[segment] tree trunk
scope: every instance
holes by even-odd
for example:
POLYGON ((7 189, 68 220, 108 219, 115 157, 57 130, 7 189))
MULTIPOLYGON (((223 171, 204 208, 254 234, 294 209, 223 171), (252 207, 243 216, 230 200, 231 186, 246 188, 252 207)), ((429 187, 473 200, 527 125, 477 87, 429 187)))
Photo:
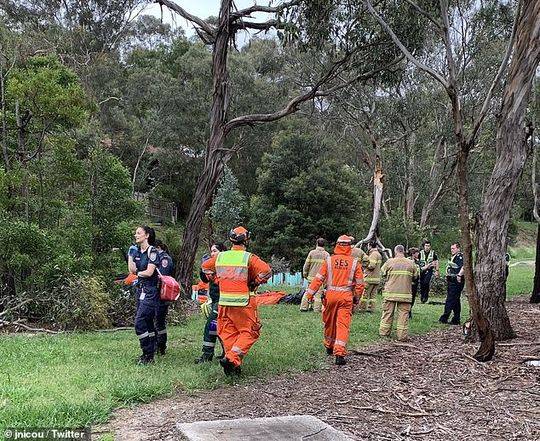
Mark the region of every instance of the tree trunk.
POLYGON ((0 66, 0 106, 2 113, 2 153, 6 171, 10 168, 9 158, 7 146, 7 121, 6 110, 5 91, 6 75, 5 77, 3 66, 0 66))
POLYGON ((530 301, 532 303, 540 303, 540 222, 538 225, 537 235, 536 248, 535 274, 532 293, 530 301))
POLYGON ((480 361, 488 361, 493 357, 495 350, 494 338, 490 326, 483 313, 476 287, 473 270, 473 246, 471 236, 469 220, 468 185, 468 160, 470 149, 468 145, 461 144, 457 164, 459 207, 459 218, 464 259, 464 275, 473 322, 473 328, 474 334, 477 334, 481 342, 481 345, 474 357, 480 361))
POLYGON ((206 153, 204 169, 199 177, 185 227, 181 249, 178 257, 177 276, 184 290, 184 295, 189 297, 191 291, 192 275, 195 255, 198 247, 200 234, 205 213, 211 204, 212 198, 224 169, 227 156, 224 149, 226 134, 224 130, 229 102, 227 61, 229 42, 231 35, 229 27, 230 14, 233 2, 232 0, 222 0, 219 15, 219 25, 213 49, 213 97, 210 120, 210 136, 206 153))
POLYGON ((505 256, 509 220, 516 189, 524 167, 527 155, 527 141, 529 134, 524 121, 535 72, 540 60, 540 3, 536 0, 526 0, 523 5, 522 15, 519 19, 513 54, 506 85, 503 94, 502 107, 498 117, 496 144, 497 159, 484 195, 478 223, 478 251, 475 269, 476 282, 482 310, 491 325, 495 337, 498 341, 515 337, 505 306, 505 256))

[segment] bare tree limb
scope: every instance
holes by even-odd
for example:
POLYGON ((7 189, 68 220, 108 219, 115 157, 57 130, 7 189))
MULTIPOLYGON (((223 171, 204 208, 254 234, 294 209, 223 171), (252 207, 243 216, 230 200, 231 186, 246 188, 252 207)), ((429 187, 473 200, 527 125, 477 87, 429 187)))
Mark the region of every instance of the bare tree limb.
POLYGON ((522 1, 519 0, 517 9, 513 25, 511 36, 509 40, 505 55, 499 67, 499 69, 487 93, 482 107, 473 124, 473 128, 469 136, 468 141, 469 143, 475 139, 482 124, 487 114, 492 97, 495 89, 498 85, 507 66, 511 55, 516 35, 518 22, 522 9, 522 1))
POLYGON ((196 29, 198 33, 201 29, 206 35, 207 39, 213 41, 215 38, 217 32, 216 28, 204 20, 196 16, 191 14, 174 2, 169 0, 154 0, 154 2, 167 7, 181 16, 192 23, 197 26, 196 29))
POLYGON ((442 32, 442 27, 440 23, 430 14, 422 8, 417 4, 411 0, 404 0, 418 12, 427 18, 431 23, 435 25, 438 30, 438 31, 442 32))
POLYGON ((281 27, 285 24, 276 19, 272 19, 265 22, 254 22, 242 20, 237 21, 232 28, 236 30, 243 29, 268 30, 274 27, 277 28, 281 27))
POLYGON ((377 12, 369 0, 365 0, 365 3, 369 11, 389 35, 393 41, 398 47, 408 60, 421 70, 427 73, 440 83, 447 90, 450 86, 447 80, 440 74, 423 63, 413 56, 409 50, 408 50, 386 22, 377 12))
POLYGON ((231 14, 231 18, 247 17, 256 12, 273 13, 278 13, 290 7, 295 6, 300 4, 300 0, 291 0, 293 1, 286 2, 274 7, 270 6, 254 5, 250 7, 240 10, 235 11, 231 14))
POLYGON ((322 97, 330 95, 341 89, 346 87, 355 82, 372 78, 377 74, 394 66, 402 60, 402 57, 385 66, 359 75, 345 82, 339 84, 324 91, 320 90, 323 85, 335 78, 338 74, 339 70, 350 58, 349 54, 334 64, 326 74, 314 85, 306 92, 293 98, 285 107, 273 113, 263 114, 254 114, 237 117, 231 120, 226 124, 225 129, 226 134, 238 126, 249 125, 258 123, 275 121, 297 111, 300 104, 316 97, 322 97))

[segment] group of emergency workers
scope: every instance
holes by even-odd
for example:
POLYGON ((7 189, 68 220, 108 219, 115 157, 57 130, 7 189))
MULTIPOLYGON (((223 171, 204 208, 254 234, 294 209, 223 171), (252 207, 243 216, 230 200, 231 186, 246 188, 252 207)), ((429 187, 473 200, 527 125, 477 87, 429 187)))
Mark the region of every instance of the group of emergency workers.
MULTIPOLYGON (((381 279, 385 279, 382 291, 382 314, 378 334, 386 337, 390 336, 395 315, 397 339, 402 341, 408 338, 408 324, 418 287, 422 302, 428 301, 430 283, 433 273, 438 276, 439 270, 438 259, 429 242, 425 240, 422 250, 410 248, 406 258, 404 246, 398 244, 394 249, 394 256, 385 262, 376 242, 368 243, 367 253, 353 245, 353 236, 341 235, 337 240, 332 256, 325 249, 326 242, 322 237, 317 240, 316 248, 310 251, 303 267, 303 275, 309 284, 301 301, 300 310, 321 312, 324 325, 323 343, 328 355, 334 355, 336 365, 344 365, 353 311, 374 313, 381 279)), ((240 375, 243 359, 260 336, 261 323, 259 319, 255 295, 257 287, 271 277, 271 267, 256 255, 247 251, 249 232, 241 225, 230 231, 229 239, 233 246, 228 251, 222 243, 213 244, 208 255, 204 256, 201 263, 201 279, 209 285, 209 300, 203 307, 206 311, 207 319, 204 330, 202 353, 195 363, 212 362, 218 338, 224 349, 219 361, 226 375, 240 375)), ((153 362, 155 352, 165 354, 167 341, 166 320, 168 304, 159 298, 159 276, 172 274, 173 262, 167 251, 166 245, 156 239, 154 230, 147 226, 139 226, 135 232, 135 244, 129 250, 128 267, 130 272, 137 275, 137 312, 135 320, 135 330, 140 342, 142 353, 138 363, 145 364, 153 362)), ((460 324, 460 296, 463 289, 463 258, 458 243, 451 245, 452 256, 447 267, 448 294, 441 322, 446 323, 453 312, 452 324, 460 324)))
MULTIPOLYGON (((300 312, 321 311, 324 324, 324 345, 329 355, 334 355, 336 364, 341 365, 345 364, 346 346, 348 340, 353 312, 374 312, 381 279, 385 279, 382 291, 382 314, 379 327, 379 334, 384 337, 390 337, 395 315, 396 317, 396 336, 399 341, 407 340, 409 319, 413 316, 411 310, 419 289, 422 303, 428 302, 430 285, 433 275, 439 277, 439 263, 429 241, 425 240, 421 249, 411 248, 406 252, 404 245, 397 245, 394 249, 394 257, 390 258, 383 264, 383 258, 376 242, 370 242, 366 253, 360 248, 352 247, 353 237, 343 235, 338 238, 333 256, 324 249, 325 241, 322 237, 318 239, 316 248, 310 251, 303 267, 303 276, 309 285, 302 298, 300 312)), ((458 243, 453 243, 450 248, 452 256, 448 263, 446 272, 447 292, 444 313, 439 319, 440 323, 460 324, 461 303, 460 298, 464 286, 463 273, 463 257, 458 243), (448 321, 452 313, 452 321, 448 321)))

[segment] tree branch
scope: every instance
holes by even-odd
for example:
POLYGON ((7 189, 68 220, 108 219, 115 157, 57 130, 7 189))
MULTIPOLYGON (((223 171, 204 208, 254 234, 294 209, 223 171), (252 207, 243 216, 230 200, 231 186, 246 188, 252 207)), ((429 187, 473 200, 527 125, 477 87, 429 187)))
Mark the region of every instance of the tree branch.
POLYGON ((236 18, 245 17, 249 16, 253 13, 257 12, 272 13, 278 13, 290 7, 295 6, 300 4, 300 0, 291 0, 293 1, 286 2, 274 7, 270 6, 254 5, 250 7, 231 13, 231 18, 235 19, 236 18))
POLYGON ((203 38, 205 42, 210 43, 215 39, 216 33, 216 28, 204 20, 198 17, 191 14, 177 4, 169 0, 154 0, 154 2, 162 6, 164 5, 198 27, 195 28, 197 32, 203 31, 207 38, 203 38))
POLYGON ((406 2, 418 12, 427 18, 431 23, 435 25, 438 30, 438 31, 442 32, 442 27, 440 23, 436 21, 436 20, 433 16, 423 9, 417 4, 411 0, 405 0, 406 2))
POLYGON ((249 21, 241 20, 237 22, 233 25, 233 29, 238 30, 245 29, 268 30, 274 27, 281 27, 282 23, 275 19, 272 19, 265 22, 253 22, 249 21))
POLYGON ((488 91, 481 109, 473 124, 473 128, 468 139, 469 144, 475 139, 482 124, 487 114, 489 107, 495 88, 497 87, 506 68, 511 55, 517 31, 518 22, 522 9, 522 1, 519 0, 511 34, 505 54, 498 71, 488 91))
POLYGON ((402 58, 395 60, 391 63, 381 68, 375 69, 369 72, 361 74, 345 82, 324 91, 320 90, 322 86, 338 76, 339 68, 343 66, 349 59, 351 54, 347 54, 344 58, 333 64, 332 68, 314 85, 306 92, 293 98, 285 107, 280 110, 273 113, 263 114, 254 114, 237 117, 229 121, 225 126, 225 133, 229 132, 236 127, 258 123, 275 121, 297 111, 300 104, 316 97, 322 97, 327 96, 355 82, 372 78, 378 73, 387 69, 392 66, 396 65, 402 58))
POLYGON ((449 83, 442 75, 424 64, 411 54, 411 53, 404 45, 386 22, 377 12, 369 0, 365 0, 365 3, 369 11, 382 27, 389 35, 394 43, 401 51, 408 60, 421 70, 427 73, 440 83, 445 89, 449 89, 449 83))

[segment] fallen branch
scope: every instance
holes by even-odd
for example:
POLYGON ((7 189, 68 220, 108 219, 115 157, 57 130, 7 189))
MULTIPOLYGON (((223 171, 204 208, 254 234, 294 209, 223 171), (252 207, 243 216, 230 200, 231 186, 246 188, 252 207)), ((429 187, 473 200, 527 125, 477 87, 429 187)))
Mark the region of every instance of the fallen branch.
POLYGON ((435 414, 431 414, 426 412, 411 413, 407 412, 396 411, 379 408, 377 408, 366 406, 350 406, 357 410, 365 410, 382 413, 387 414, 414 417, 426 417, 431 416, 435 417, 443 415, 439 413, 435 414))
POLYGON ((62 331, 56 331, 43 328, 34 328, 23 323, 21 321, 17 320, 18 321, 0 321, 0 327, 11 326, 21 327, 22 328, 29 331, 34 332, 40 332, 52 334, 59 334, 64 332, 62 331))
POLYGON ((349 353, 355 355, 359 355, 375 357, 383 358, 387 358, 387 356, 386 355, 382 355, 375 353, 358 351, 356 350, 350 350, 349 353))
POLYGON ((496 345, 501 346, 509 347, 516 346, 529 346, 540 345, 540 341, 535 341, 537 342, 528 342, 504 343, 499 343, 496 345))
POLYGON ((130 330, 130 331, 134 329, 133 327, 116 327, 118 328, 105 329, 97 330, 97 332, 101 332, 105 333, 110 332, 115 332, 119 331, 130 330))
POLYGON ((14 310, 18 309, 26 304, 30 303, 29 302, 33 301, 33 299, 26 299, 26 300, 12 307, 10 307, 6 309, 0 313, 0 317, 1 317, 14 310))

